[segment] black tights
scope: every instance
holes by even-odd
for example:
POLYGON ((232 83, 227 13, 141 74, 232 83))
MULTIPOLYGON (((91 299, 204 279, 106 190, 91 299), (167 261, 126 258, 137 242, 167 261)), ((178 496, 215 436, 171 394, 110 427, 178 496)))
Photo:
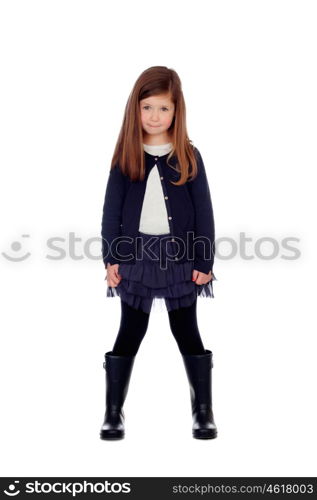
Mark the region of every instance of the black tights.
MULTIPOLYGON (((142 341, 147 331, 150 314, 138 309, 133 308, 121 300, 121 319, 119 331, 112 351, 113 355, 127 356, 136 355, 142 341)), ((197 297, 190 307, 184 307, 168 312, 170 327, 179 349, 182 354, 188 354, 192 355, 205 353, 197 322, 196 309, 197 297)))

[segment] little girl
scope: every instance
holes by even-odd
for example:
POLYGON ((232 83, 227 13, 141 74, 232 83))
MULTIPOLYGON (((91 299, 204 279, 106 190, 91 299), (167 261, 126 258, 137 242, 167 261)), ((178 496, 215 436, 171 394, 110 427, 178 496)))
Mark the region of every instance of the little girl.
POLYGON ((211 384, 212 352, 204 347, 197 324, 196 309, 197 297, 214 297, 212 288, 215 236, 213 210, 205 167, 200 153, 187 137, 185 104, 179 77, 175 71, 163 66, 154 66, 144 71, 137 80, 127 102, 123 122, 112 160, 103 207, 102 230, 102 249, 103 261, 107 271, 107 297, 120 297, 121 309, 120 327, 112 351, 105 353, 106 391, 106 412, 100 434, 101 439, 121 439, 125 436, 123 407, 136 354, 146 333, 153 302, 164 300, 168 312, 170 327, 183 359, 189 383, 193 420, 192 434, 194 438, 209 439, 217 437, 217 429, 213 418, 211 384))

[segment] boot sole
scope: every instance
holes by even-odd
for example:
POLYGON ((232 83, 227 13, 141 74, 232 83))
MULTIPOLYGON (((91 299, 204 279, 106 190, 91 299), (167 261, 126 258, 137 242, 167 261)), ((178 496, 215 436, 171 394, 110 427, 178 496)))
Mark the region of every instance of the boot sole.
POLYGON ((206 429, 200 429, 202 430, 197 430, 193 431, 193 437, 197 439, 215 439, 217 436, 217 431, 210 430, 206 429))
POLYGON ((124 434, 120 433, 121 434, 114 432, 113 433, 109 433, 105 434, 104 433, 100 433, 100 439, 105 440, 120 440, 124 438, 125 436, 124 434))

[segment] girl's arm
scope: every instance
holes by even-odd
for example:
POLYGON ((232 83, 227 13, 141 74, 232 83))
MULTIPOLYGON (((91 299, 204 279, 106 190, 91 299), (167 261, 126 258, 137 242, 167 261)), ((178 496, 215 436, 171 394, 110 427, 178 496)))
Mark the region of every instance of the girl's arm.
POLYGON ((120 227, 125 190, 124 177, 118 165, 117 165, 112 169, 110 170, 104 199, 102 223, 101 233, 102 239, 102 254, 105 267, 107 267, 108 261, 111 265, 121 263, 116 252, 116 242, 112 245, 113 241, 121 235, 120 227))
POLYGON ((195 229, 194 252, 195 258, 193 268, 206 274, 213 270, 215 245, 215 228, 213 210, 208 181, 203 160, 199 151, 195 146, 195 152, 197 160, 197 164, 198 172, 196 178, 192 181, 188 182, 189 191, 194 205, 195 213, 195 229))

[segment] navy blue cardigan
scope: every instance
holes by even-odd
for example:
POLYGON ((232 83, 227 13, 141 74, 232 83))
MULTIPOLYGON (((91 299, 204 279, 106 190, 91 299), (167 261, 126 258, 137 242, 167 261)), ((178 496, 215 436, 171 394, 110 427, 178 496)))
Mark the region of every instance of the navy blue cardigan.
MULTIPOLYGON (((213 270, 215 243, 215 234, 213 210, 209 187, 203 160, 198 149, 194 146, 194 152, 197 159, 198 174, 194 180, 188 181, 181 186, 175 186, 168 181, 179 180, 180 174, 170 167, 166 161, 169 153, 162 156, 151 155, 145 151, 145 177, 143 181, 132 181, 128 176, 123 174, 118 165, 110 170, 104 200, 101 234, 102 238, 102 255, 104 265, 124 262, 131 264, 135 263, 136 249, 136 242, 148 175, 151 169, 156 163, 160 174, 168 218, 171 237, 168 248, 169 255, 173 255, 172 259, 179 263, 188 260, 194 260, 194 268, 207 274, 213 270)), ((168 162, 174 166, 176 165, 176 158, 174 155, 168 162)))

